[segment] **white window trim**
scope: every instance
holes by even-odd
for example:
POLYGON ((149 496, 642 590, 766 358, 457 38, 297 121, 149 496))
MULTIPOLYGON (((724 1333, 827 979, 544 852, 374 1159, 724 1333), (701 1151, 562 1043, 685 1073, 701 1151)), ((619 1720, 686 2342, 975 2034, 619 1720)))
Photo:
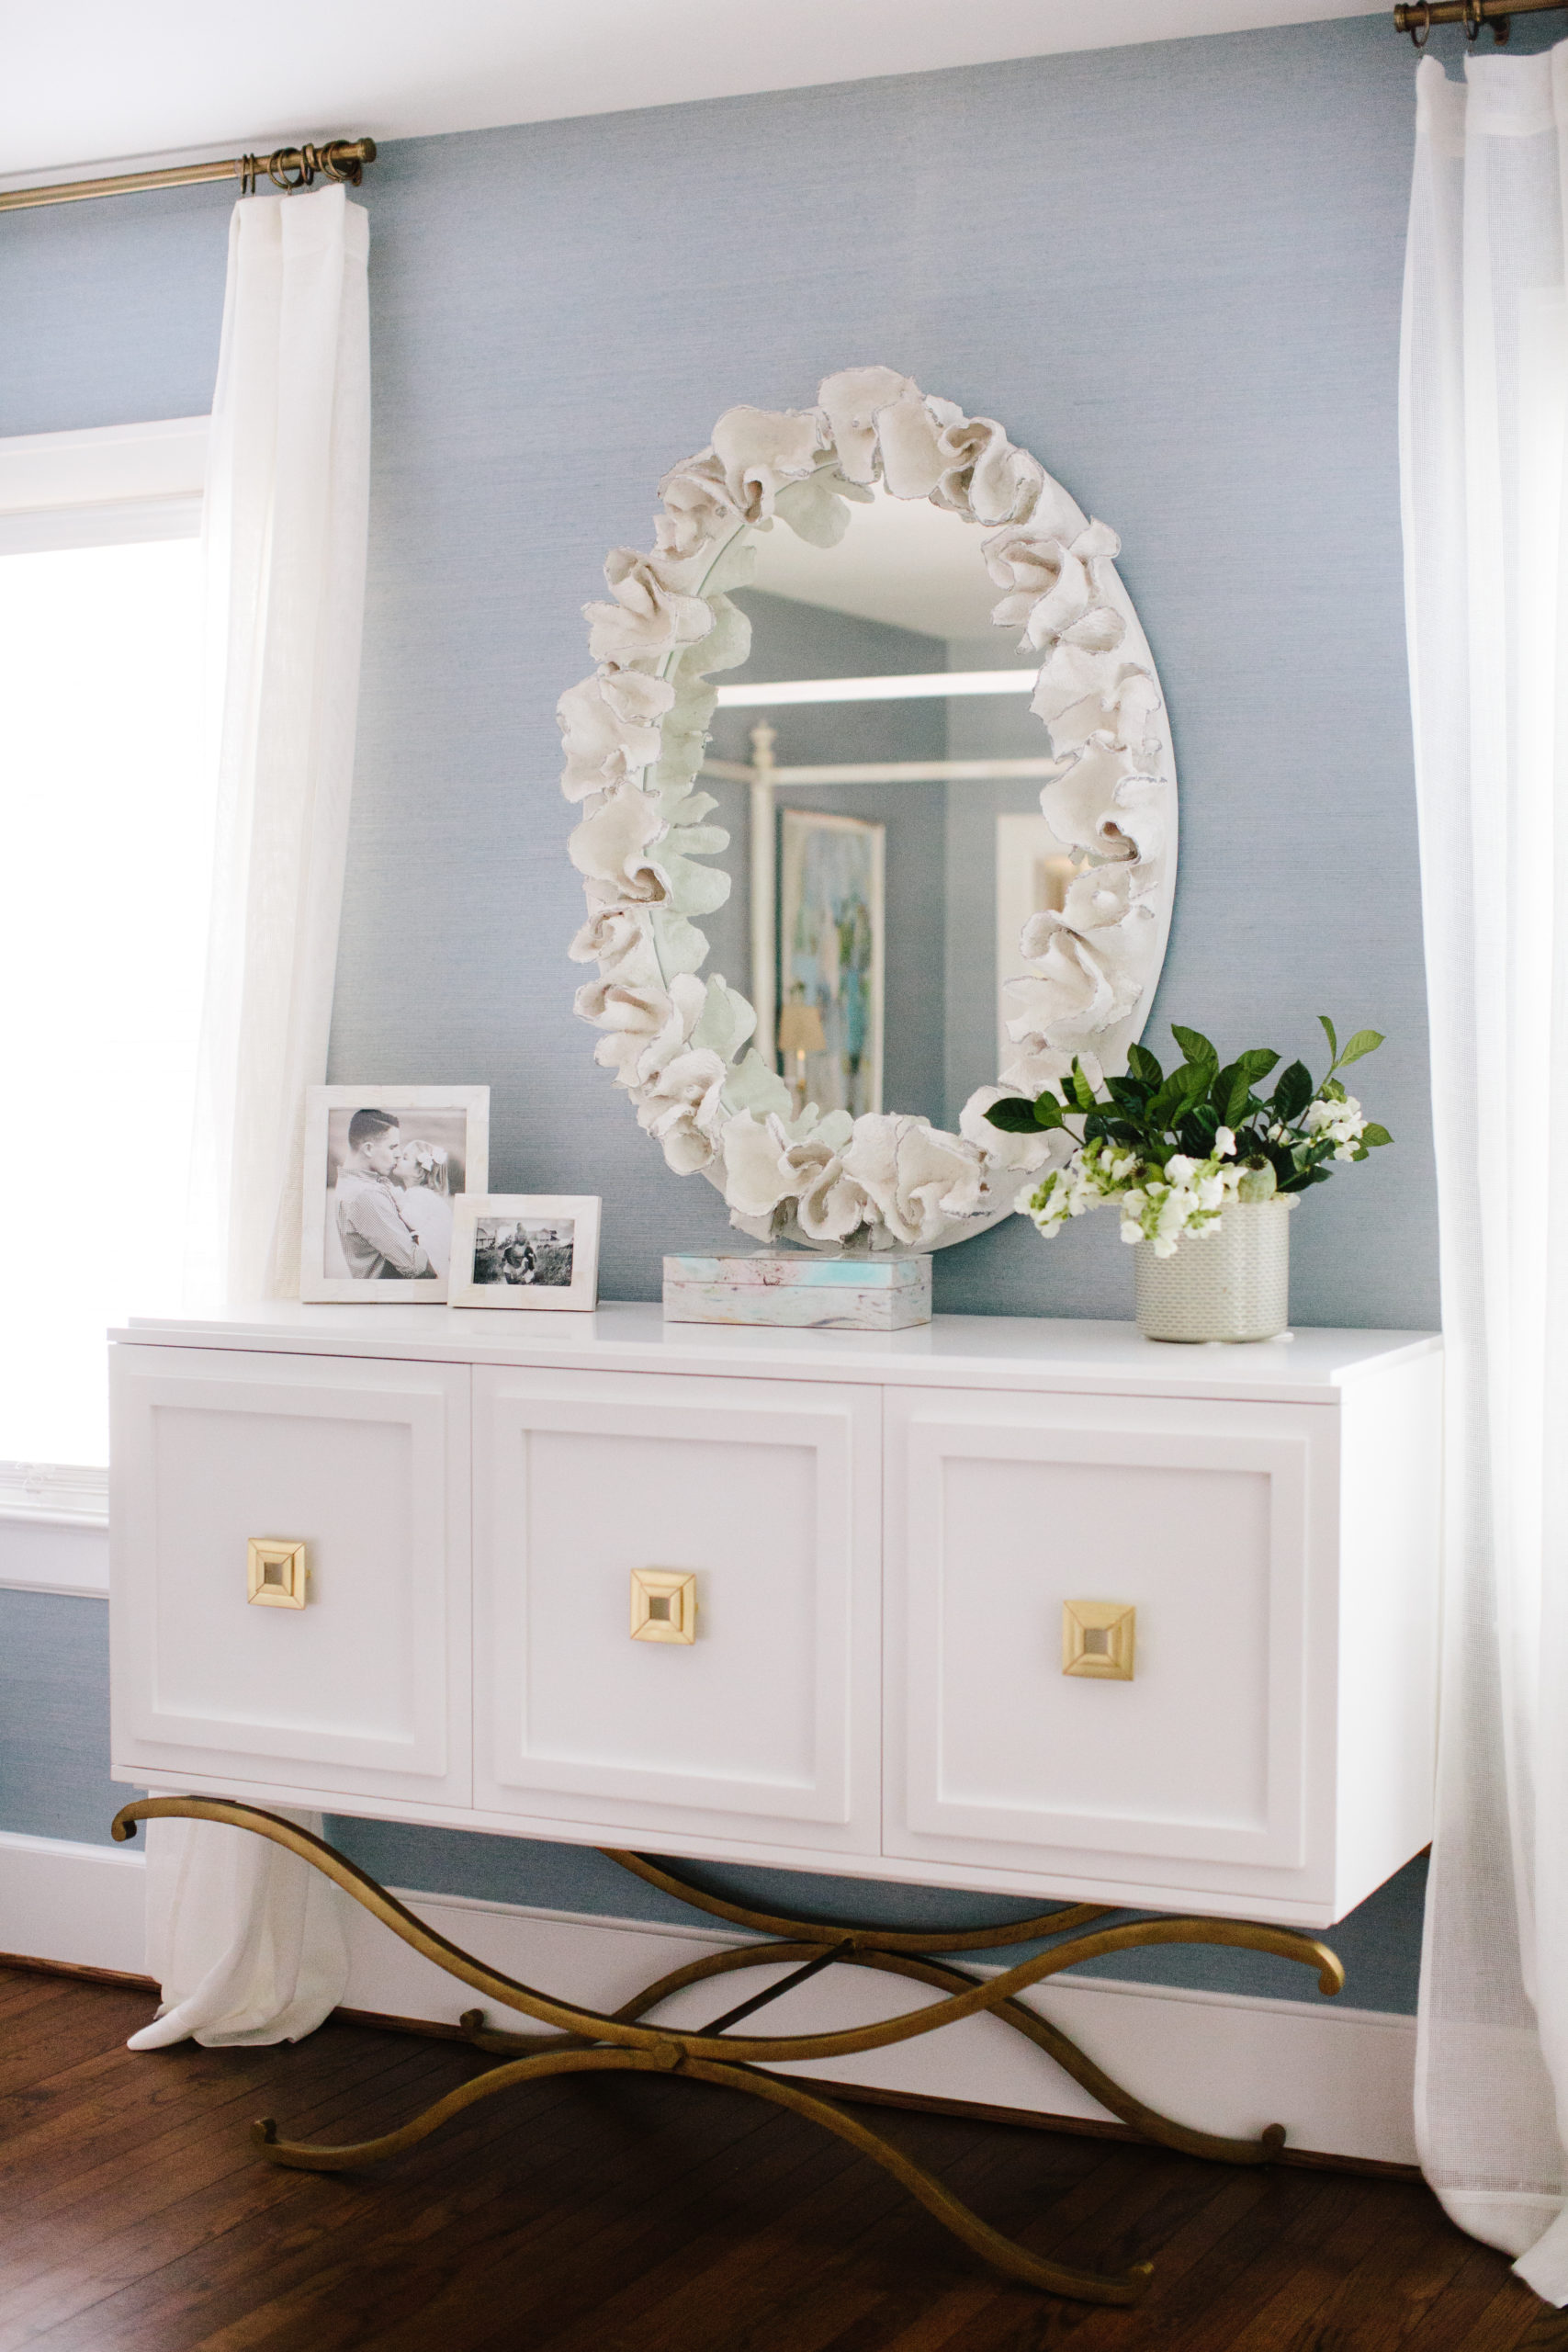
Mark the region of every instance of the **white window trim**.
MULTIPOLYGON (((0 555, 199 536, 210 420, 206 415, 0 439, 0 555)), ((107 1469, 0 1462, 0 1521, 100 1531, 107 1524, 107 1469)), ((97 1585, 40 1583, 32 1574, 15 1577, 0 1569, 0 1585, 73 1591, 97 1590, 97 1585)))
POLYGON ((200 528, 209 420, 200 416, 0 439, 0 554, 198 536, 200 528))

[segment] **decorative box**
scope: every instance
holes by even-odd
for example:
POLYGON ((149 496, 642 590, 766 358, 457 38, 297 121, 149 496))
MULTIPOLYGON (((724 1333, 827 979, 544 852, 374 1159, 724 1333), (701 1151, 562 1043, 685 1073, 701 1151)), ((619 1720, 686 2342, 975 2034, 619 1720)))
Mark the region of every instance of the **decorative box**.
POLYGON ((930 1257, 832 1258, 799 1253, 761 1252, 744 1255, 670 1254, 663 1260, 663 1315, 667 1321, 889 1332, 931 1321, 931 1266, 930 1257))

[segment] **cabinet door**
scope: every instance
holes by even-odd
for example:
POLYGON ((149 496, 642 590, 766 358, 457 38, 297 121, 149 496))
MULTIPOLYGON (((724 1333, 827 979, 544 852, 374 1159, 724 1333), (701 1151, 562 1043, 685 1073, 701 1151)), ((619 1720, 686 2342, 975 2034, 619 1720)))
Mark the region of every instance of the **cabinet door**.
POLYGON ((1135 1398, 902 1391, 887 1396, 889 1775, 886 1849, 891 1854, 1089 1880, 1157 1904, 1173 1891, 1295 1884, 1310 1858, 1326 1869, 1333 1798, 1336 1408, 1135 1398), (1132 1679, 1064 1671, 1064 1610, 1083 1601, 1134 1609, 1132 1679))
POLYGON ((113 1457, 111 1508, 114 1761, 158 1777, 214 1775, 346 1794, 369 1793, 466 1804, 470 1792, 468 1546, 468 1380, 467 1367, 118 1345, 112 1352, 113 1457), (252 1537, 303 1544, 310 1578, 302 1609, 250 1599, 247 1547, 252 1537))
POLYGON ((879 1829, 878 1392, 812 1383, 477 1369, 475 1376, 477 1679, 476 1804, 532 1820, 618 1825, 629 1838, 654 1831, 875 1854, 879 1829), (638 1570, 695 1577, 695 1639, 632 1637, 632 1577, 638 1570))

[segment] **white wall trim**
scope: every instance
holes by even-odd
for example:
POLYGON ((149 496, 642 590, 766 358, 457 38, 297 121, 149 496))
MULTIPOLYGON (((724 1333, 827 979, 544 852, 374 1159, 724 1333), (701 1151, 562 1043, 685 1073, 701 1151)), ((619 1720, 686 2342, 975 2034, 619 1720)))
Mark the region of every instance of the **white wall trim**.
MULTIPOLYGON (((1269 2122, 1283 2121, 1292 2148, 1412 2165, 1415 2019, 1368 2011, 1103 1980, 1058 1981, 1033 1997, 1043 2013, 1147 2102, 1202 2129, 1254 2134, 1269 2122)), ((730 1931, 515 1906, 471 1898, 403 1892, 400 1898, 440 1932, 514 1977, 607 2009, 684 1961, 749 1940, 730 1931)), ((145 1971, 144 1878, 141 1851, 0 1834, 0 1951, 138 1973, 145 1971)), ((796 2075, 1017 2110, 1030 2116, 1105 2120, 1104 2111, 1040 2052, 1006 2028, 981 2017, 885 2052, 788 2068, 796 2075)), ((351 1974, 345 2007, 397 2018, 453 2024, 476 1997, 354 1906, 349 1920, 351 1974)), ((785 1996, 772 2014, 781 2031, 823 2030, 893 2014, 919 1997, 919 1988, 885 1977, 837 1970, 785 1996)), ((694 1986, 660 2012, 672 2023, 694 2023, 724 2006, 718 1986, 694 1986)), ((526 2017, 492 2009, 493 2022, 537 2030, 526 2017)))

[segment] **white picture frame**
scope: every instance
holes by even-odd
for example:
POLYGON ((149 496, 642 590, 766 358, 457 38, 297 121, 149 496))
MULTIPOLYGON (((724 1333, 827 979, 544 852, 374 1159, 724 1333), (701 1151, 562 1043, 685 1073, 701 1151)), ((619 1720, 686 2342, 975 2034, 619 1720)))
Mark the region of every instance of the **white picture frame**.
POLYGON ((453 1306, 506 1310, 591 1312, 596 1307, 602 1202, 599 1196, 486 1194, 464 1194, 456 1203, 449 1302, 453 1306), (502 1256, 513 1260, 516 1272, 500 1272, 502 1256), (558 1261, 563 1242, 568 1255, 564 1270, 558 1261))
POLYGON ((307 1090, 302 1202, 300 1298, 307 1303, 444 1304, 447 1298, 457 1200, 461 1192, 482 1192, 488 1183, 490 1088, 471 1085, 370 1085, 313 1087, 307 1090), (350 1147, 349 1127, 359 1113, 380 1114, 397 1120, 397 1140, 392 1168, 355 1166, 348 1158, 351 1149, 363 1156, 367 1139, 350 1147), (345 1170, 363 1177, 357 1219, 340 1185, 345 1170), (403 1271, 400 1226, 416 1247, 408 1262, 425 1271, 403 1271), (378 1257, 376 1238, 386 1238, 400 1246, 378 1257))

